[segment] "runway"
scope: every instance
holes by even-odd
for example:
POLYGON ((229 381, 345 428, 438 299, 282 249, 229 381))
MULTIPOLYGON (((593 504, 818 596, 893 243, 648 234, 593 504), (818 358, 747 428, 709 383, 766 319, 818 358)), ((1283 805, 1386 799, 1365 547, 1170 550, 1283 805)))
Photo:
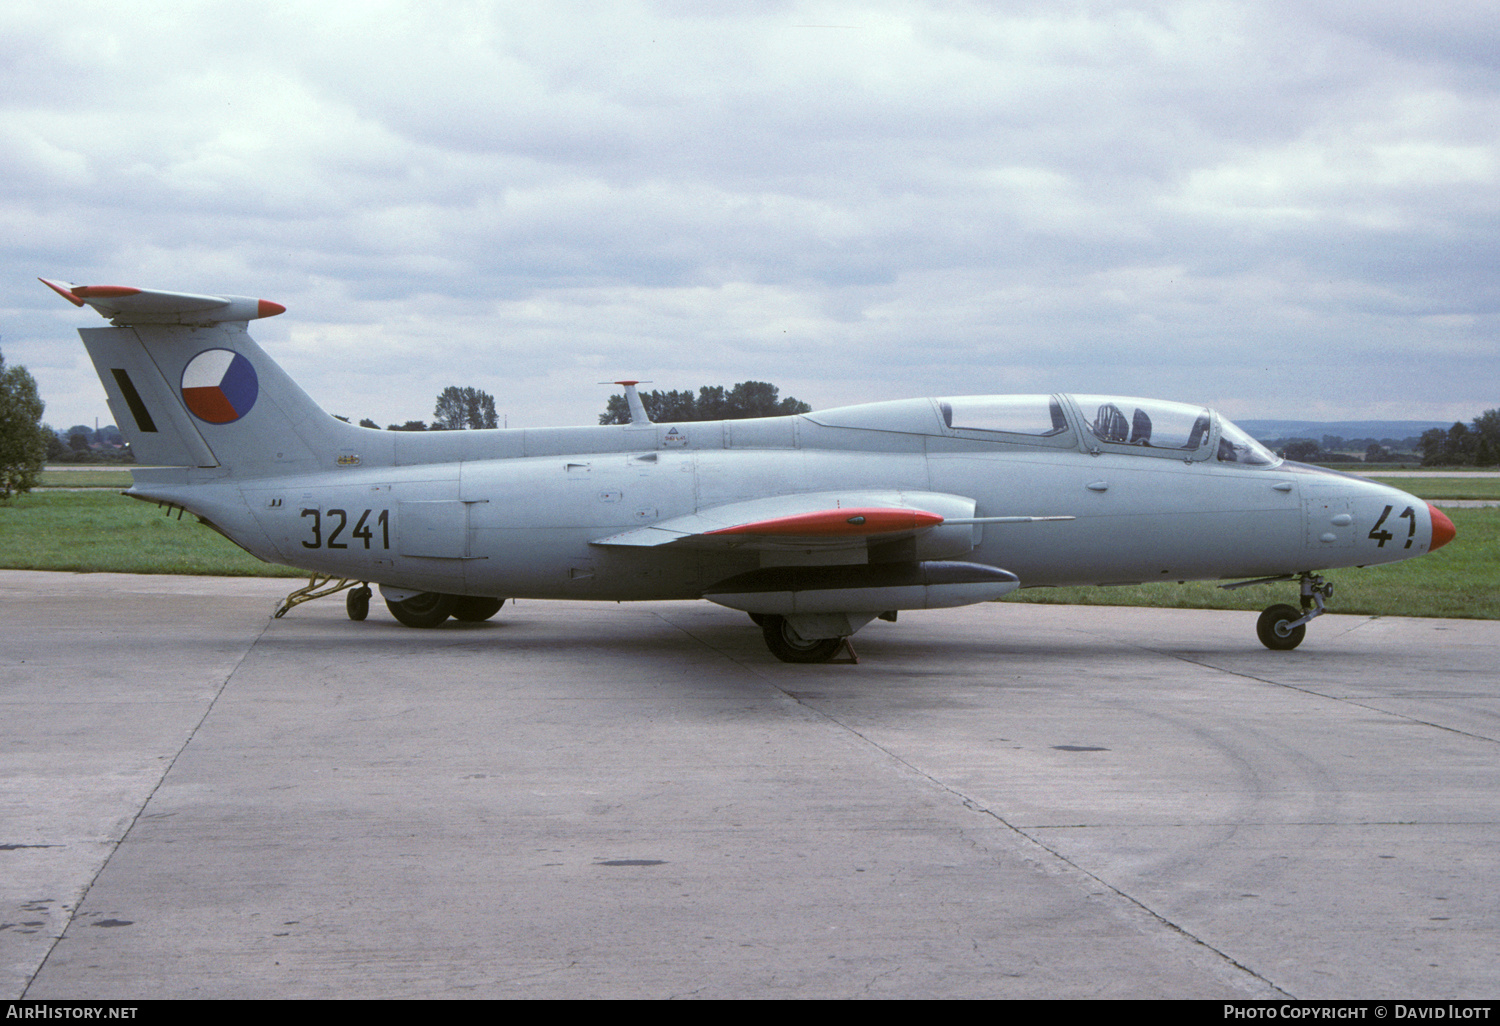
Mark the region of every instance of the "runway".
POLYGON ((420 631, 399 627, 377 601, 366 623, 347 621, 340 596, 268 618, 293 581, 0 572, 0 666, 0 994, 7 998, 488 997, 1493 998, 1500 984, 1500 622, 1323 616, 1296 652, 1271 653, 1255 642, 1253 613, 993 604, 878 620, 855 638, 861 663, 793 667, 773 660, 745 615, 704 603, 509 603, 492 623, 420 631))

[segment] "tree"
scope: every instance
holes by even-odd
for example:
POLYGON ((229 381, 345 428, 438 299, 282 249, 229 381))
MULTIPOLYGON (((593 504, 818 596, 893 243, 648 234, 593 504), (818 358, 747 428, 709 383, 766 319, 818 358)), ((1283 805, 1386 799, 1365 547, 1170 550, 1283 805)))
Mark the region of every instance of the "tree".
POLYGON ((1468 465, 1473 463, 1477 441, 1477 436, 1470 432, 1468 426, 1461 422, 1456 422, 1448 429, 1447 437, 1443 450, 1443 463, 1451 465, 1468 465))
POLYGON ((1305 438, 1297 438, 1289 441, 1286 445, 1284 451, 1285 458, 1299 462, 1309 462, 1318 458, 1322 454, 1318 442, 1305 438))
POLYGON ((470 387, 449 386, 438 395, 434 412, 434 429, 458 430, 495 428, 499 425, 493 396, 483 391, 470 387))
POLYGON ((1422 465, 1427 466, 1441 464, 1447 441, 1447 432, 1440 428, 1433 428, 1423 432, 1418 443, 1418 450, 1422 456, 1422 465))
POLYGON ((368 418, 363 418, 359 423, 358 427, 378 430, 379 428, 377 423, 368 418))
POLYGON ((1472 421, 1472 430, 1479 440, 1476 450, 1476 462, 1485 466, 1493 465, 1500 456, 1500 408, 1487 410, 1472 421))
POLYGON ((0 500, 8 500, 12 492, 23 493, 30 491, 44 464, 48 446, 41 420, 45 406, 39 395, 35 381, 23 366, 5 367, 3 353, 0 353, 0 500))
MULTIPOLYGON (((649 419, 656 423, 675 423, 697 421, 742 419, 781 416, 810 412, 812 407, 791 397, 779 399, 779 387, 766 382, 745 381, 726 390, 724 386, 701 386, 696 396, 690 391, 652 392, 640 394, 649 419)), ((605 411, 599 418, 599 424, 624 424, 630 421, 628 402, 623 394, 610 395, 605 411)))
POLYGON ((58 435, 56 431, 47 425, 43 425, 46 447, 45 461, 51 462, 65 455, 70 452, 69 448, 58 435))
POLYGON ((400 425, 392 424, 387 427, 387 431, 415 431, 424 432, 428 430, 426 422, 418 420, 410 420, 400 425))

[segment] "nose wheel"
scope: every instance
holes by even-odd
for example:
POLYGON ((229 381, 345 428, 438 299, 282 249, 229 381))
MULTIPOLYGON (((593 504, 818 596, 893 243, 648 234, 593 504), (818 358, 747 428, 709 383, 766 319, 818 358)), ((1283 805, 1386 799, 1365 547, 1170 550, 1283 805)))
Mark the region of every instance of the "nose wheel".
POLYGON ((1274 650, 1290 650, 1295 648, 1304 640, 1306 629, 1301 611, 1292 605, 1278 604, 1266 608, 1258 618, 1256 629, 1259 640, 1268 648, 1274 650))
POLYGON ((1313 573, 1305 573, 1300 576, 1300 608, 1282 604, 1270 606, 1262 612, 1257 622, 1257 636, 1268 649, 1283 651, 1295 649, 1305 637, 1307 623, 1326 611, 1326 603, 1331 600, 1334 585, 1313 573))
MULTIPOLYGON (((1296 576, 1300 584, 1300 608, 1285 604, 1271 605, 1263 611, 1257 621, 1257 637, 1266 647, 1273 650, 1284 651, 1296 648, 1305 637, 1305 627, 1308 622, 1324 613, 1326 604, 1332 597, 1334 585, 1315 573, 1305 572, 1296 576)), ((1252 585, 1291 580, 1293 575, 1286 575, 1220 585, 1224 590, 1234 590, 1252 585)))

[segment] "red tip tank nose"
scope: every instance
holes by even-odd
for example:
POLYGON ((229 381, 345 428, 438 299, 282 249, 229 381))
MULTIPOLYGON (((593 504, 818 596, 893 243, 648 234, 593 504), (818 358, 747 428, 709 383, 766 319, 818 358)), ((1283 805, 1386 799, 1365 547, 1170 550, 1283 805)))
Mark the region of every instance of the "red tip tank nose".
POLYGON ((1450 519, 1440 510, 1428 503, 1431 519, 1431 531, 1432 537, 1429 551, 1434 551, 1451 541, 1456 535, 1456 528, 1450 519))

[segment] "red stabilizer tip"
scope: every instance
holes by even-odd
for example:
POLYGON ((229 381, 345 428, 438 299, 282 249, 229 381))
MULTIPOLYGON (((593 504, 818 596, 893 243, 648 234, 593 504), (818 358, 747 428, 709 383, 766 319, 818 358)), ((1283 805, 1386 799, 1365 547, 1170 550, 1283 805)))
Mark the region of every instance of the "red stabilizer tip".
POLYGON ((857 536, 905 531, 935 526, 944 522, 941 516, 925 511, 879 508, 846 508, 800 514, 705 532, 709 535, 818 536, 857 536))
POLYGON ((1432 538, 1429 551, 1434 551, 1456 538, 1456 528, 1450 519, 1440 510, 1428 503, 1431 520, 1431 532, 1432 538))
POLYGON ((71 291, 53 282, 46 279, 38 278, 41 282, 76 306, 81 307, 85 305, 84 301, 77 296, 71 291))
POLYGON ((120 298, 139 294, 141 290, 133 287, 115 286, 78 286, 73 291, 76 296, 87 299, 120 298))
POLYGON ((257 316, 261 318, 275 316, 285 312, 286 308, 283 305, 262 299, 258 301, 258 312, 257 316))

